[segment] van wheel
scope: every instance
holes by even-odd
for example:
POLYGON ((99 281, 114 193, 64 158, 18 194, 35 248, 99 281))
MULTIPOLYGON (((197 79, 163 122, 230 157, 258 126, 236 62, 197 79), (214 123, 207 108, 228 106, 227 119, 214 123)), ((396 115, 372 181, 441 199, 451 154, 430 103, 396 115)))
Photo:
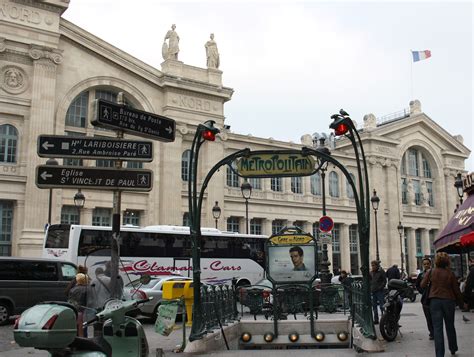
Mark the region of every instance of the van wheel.
POLYGON ((9 305, 3 302, 0 302, 0 325, 5 325, 9 322, 10 314, 10 310, 9 305))

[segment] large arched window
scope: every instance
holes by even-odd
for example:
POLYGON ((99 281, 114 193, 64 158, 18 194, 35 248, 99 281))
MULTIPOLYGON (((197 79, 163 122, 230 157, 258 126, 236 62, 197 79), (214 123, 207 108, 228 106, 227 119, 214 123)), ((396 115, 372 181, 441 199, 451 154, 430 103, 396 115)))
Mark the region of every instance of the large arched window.
POLYGON ((185 150, 182 155, 181 164, 181 177, 183 181, 188 181, 189 179, 189 164, 191 156, 191 150, 185 150))
MULTIPOLYGON (((352 186, 350 185, 348 180, 346 178, 346 193, 348 198, 350 199, 354 199, 354 192, 352 186)), ((356 183, 355 178, 355 177, 351 172, 350 174, 349 174, 355 186, 356 183)))
POLYGON ((17 129, 14 126, 6 124, 0 126, 0 162, 5 163, 16 163, 18 135, 17 129))
POLYGON ((422 151, 415 148, 410 148, 403 155, 401 163, 401 187, 402 203, 405 204, 411 203, 409 201, 414 199, 414 205, 420 205, 427 204, 432 207, 435 205, 434 198, 434 182, 430 163, 426 155, 422 151))
POLYGON ((310 177, 311 190, 311 194, 318 196, 320 196, 322 195, 321 176, 319 172, 317 172, 310 177))
POLYGON ((339 178, 337 173, 333 171, 329 174, 329 195, 332 197, 339 197, 339 178))

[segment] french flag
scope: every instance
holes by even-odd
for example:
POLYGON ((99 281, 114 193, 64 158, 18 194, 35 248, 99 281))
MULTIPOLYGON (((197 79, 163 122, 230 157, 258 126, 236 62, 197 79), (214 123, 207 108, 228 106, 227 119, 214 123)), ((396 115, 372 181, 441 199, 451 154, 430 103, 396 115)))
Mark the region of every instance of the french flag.
POLYGON ((423 50, 425 51, 411 51, 412 53, 414 63, 415 62, 427 59, 427 58, 431 57, 431 51, 427 50, 423 50))

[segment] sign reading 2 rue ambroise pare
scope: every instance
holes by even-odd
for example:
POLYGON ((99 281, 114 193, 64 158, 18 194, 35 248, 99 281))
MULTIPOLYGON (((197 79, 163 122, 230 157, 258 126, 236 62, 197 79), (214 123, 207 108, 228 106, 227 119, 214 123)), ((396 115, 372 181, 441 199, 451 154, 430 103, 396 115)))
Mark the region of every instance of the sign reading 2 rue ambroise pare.
POLYGON ((306 156, 297 152, 275 152, 273 153, 253 153, 246 157, 243 157, 238 160, 236 164, 239 174, 245 177, 264 177, 287 176, 300 176, 311 175, 315 170, 315 159, 311 156, 306 156))

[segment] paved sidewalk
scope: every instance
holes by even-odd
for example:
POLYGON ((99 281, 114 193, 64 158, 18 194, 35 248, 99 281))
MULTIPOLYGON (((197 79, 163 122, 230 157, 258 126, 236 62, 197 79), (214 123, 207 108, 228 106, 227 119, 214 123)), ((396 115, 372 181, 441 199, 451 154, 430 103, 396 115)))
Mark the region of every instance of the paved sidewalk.
MULTIPOLYGON (((375 353, 363 353, 357 354, 353 349, 301 349, 291 350, 291 354, 303 357, 312 357, 316 354, 320 356, 373 356, 396 357, 406 356, 421 357, 434 356, 434 342, 429 340, 423 313, 420 302, 405 303, 403 309, 400 323, 402 336, 398 336, 394 342, 389 343, 380 338, 385 347, 385 352, 375 353)), ((457 308, 456 313, 456 327, 459 349, 457 356, 468 357, 474 356, 474 312, 463 313, 457 308), (462 322, 462 315, 469 319, 469 322, 462 322)), ((181 345, 182 337, 182 330, 178 329, 167 337, 156 334, 153 325, 146 322, 144 326, 146 331, 150 348, 150 357, 156 357, 156 349, 162 349, 164 357, 179 357, 178 353, 173 352, 177 345, 181 345)), ((239 356, 252 357, 268 357, 269 353, 274 357, 285 357, 290 354, 290 350, 246 350, 244 351, 223 351, 213 352, 192 356, 229 357, 239 356)), ((12 342, 10 351, 0 351, 0 357, 23 357, 27 356, 44 357, 48 356, 47 352, 26 348, 21 348, 12 342)), ((334 318, 335 314, 328 314, 320 313, 320 319, 329 318, 334 318)), ((12 329, 12 325, 4 328, 12 329)), ((449 349, 445 355, 449 355, 449 349)), ((12 341, 14 336, 10 335, 12 341)))

